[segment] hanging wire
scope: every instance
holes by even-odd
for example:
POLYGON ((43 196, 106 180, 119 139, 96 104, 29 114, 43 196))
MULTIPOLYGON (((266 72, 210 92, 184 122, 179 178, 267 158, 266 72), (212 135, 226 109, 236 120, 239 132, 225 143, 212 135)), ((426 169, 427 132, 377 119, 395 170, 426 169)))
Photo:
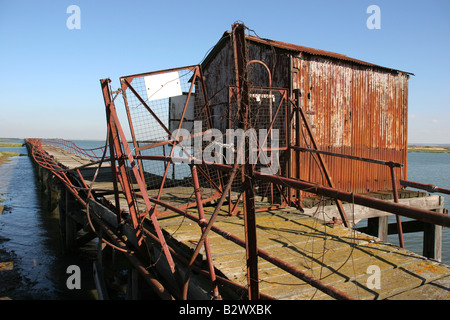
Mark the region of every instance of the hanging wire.
MULTIPOLYGON (((133 251, 124 249, 119 247, 104 239, 98 232, 93 225, 93 224, 90 217, 90 210, 89 199, 86 203, 86 214, 88 221, 89 224, 92 230, 98 237, 100 239, 106 244, 122 252, 130 253, 131 254, 135 252, 133 251)), ((106 153, 106 152, 108 145, 110 131, 109 124, 108 126, 107 135, 106 139, 105 146, 101 160, 95 171, 94 176, 88 190, 87 199, 91 198, 92 196, 92 190, 96 179, 100 169, 105 159, 106 153)))

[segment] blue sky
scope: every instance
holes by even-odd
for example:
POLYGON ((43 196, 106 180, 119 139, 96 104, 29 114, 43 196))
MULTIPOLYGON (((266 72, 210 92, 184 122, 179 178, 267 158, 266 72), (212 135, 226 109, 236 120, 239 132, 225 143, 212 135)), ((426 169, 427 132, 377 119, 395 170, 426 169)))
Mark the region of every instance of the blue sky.
POLYGON ((0 128, 0 137, 58 137, 68 139, 104 139, 106 134, 105 114, 99 79, 111 77, 113 87, 117 87, 120 76, 199 63, 210 48, 216 44, 223 32, 230 29, 233 22, 240 20, 262 37, 340 53, 380 65, 414 73, 409 82, 409 143, 450 143, 450 1, 384 1, 380 0, 302 1, 244 1, 178 1, 104 1, 60 0, 48 1, 0 0, 0 128), (370 15, 366 11, 369 5, 378 5, 381 11, 381 29, 369 30, 365 24, 370 15), (81 29, 67 29, 66 20, 71 16, 65 11, 72 4, 80 6, 81 29))

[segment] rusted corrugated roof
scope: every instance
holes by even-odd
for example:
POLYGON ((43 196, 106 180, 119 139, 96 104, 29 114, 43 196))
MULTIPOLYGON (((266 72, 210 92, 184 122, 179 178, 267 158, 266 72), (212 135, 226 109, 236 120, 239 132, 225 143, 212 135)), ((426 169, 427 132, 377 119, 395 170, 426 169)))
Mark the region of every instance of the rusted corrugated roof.
MULTIPOLYGON (((382 66, 349 57, 346 55, 323 50, 288 43, 279 41, 262 38, 246 34, 246 39, 251 41, 286 50, 301 53, 301 52, 306 53, 311 55, 322 56, 340 60, 347 61, 361 65, 385 69, 386 70, 397 72, 401 72, 405 73, 409 75, 415 75, 412 73, 382 66)), ((226 42, 231 36, 231 31, 226 31, 222 37, 216 45, 205 59, 202 64, 205 65, 213 58, 218 51, 226 42)))

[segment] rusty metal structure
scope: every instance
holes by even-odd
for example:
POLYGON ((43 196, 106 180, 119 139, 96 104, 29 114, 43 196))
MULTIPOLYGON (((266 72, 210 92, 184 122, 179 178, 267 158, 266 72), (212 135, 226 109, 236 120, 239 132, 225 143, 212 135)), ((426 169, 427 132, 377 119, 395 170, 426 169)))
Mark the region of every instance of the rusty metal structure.
MULTIPOLYGON (((252 86, 267 86, 287 89, 289 98, 297 101, 299 108, 294 108, 291 118, 285 120, 290 123, 288 136, 290 147, 289 177, 325 184, 323 173, 316 164, 315 156, 305 149, 313 149, 315 144, 319 150, 330 153, 322 155, 337 188, 360 193, 391 189, 390 171, 382 167, 375 167, 365 162, 356 162, 347 158, 333 157, 333 153, 355 156, 364 158, 389 160, 403 165, 402 175, 407 181, 407 137, 408 81, 411 73, 375 65, 340 54, 261 38, 256 36, 246 35, 246 41, 248 60, 261 62, 249 65, 249 81, 252 86), (303 120, 308 121, 314 141, 312 141, 303 120)), ((234 63, 232 32, 226 32, 202 63, 202 68, 213 114, 213 126, 222 130, 226 124, 224 112, 228 101, 227 92, 221 89, 225 86, 234 85, 234 63)))
POLYGON ((127 257, 139 273, 162 299, 187 299, 192 269, 207 276, 211 282, 213 299, 221 298, 218 283, 246 292, 249 300, 271 299, 259 293, 258 259, 262 258, 337 299, 353 299, 341 291, 328 285, 284 261, 258 248, 255 219, 258 212, 280 208, 295 207, 301 210, 303 197, 314 194, 334 199, 342 224, 352 227, 341 202, 353 203, 396 214, 399 242, 403 247, 401 215, 436 225, 450 227, 449 215, 398 204, 397 190, 407 183, 407 94, 409 73, 382 67, 329 52, 264 39, 246 34, 244 24, 234 24, 231 32, 226 32, 202 64, 120 77, 120 89, 112 90, 109 78, 100 80, 105 105, 108 128, 107 146, 97 155, 88 154, 69 145, 64 146, 91 158, 90 166, 109 170, 114 190, 103 190, 95 187, 95 172, 90 186, 78 170, 78 184, 67 176, 68 168, 62 168, 41 149, 40 140, 28 140, 34 159, 55 175, 85 209, 92 227, 103 231, 102 239, 127 257), (243 287, 216 273, 208 238, 212 231, 246 249, 248 284, 243 287), (186 258, 169 245, 158 220, 174 212, 198 223, 202 235, 190 257, 186 258), (230 215, 242 214, 245 220, 245 239, 228 233, 215 226, 215 218, 227 202, 230 215), (157 247, 167 264, 165 284, 147 270, 141 256, 151 246, 157 247), (227 140, 230 130, 266 129, 257 139, 256 157, 269 157, 255 164, 250 161, 251 139, 227 140), (119 94, 123 97, 133 141, 128 142, 114 104, 119 94), (376 190, 392 190, 394 203, 359 194, 376 190), (195 262, 202 248, 206 251, 207 268, 199 269, 195 262), (99 194, 111 196, 111 208, 99 201, 99 194), (264 173, 264 169, 273 169, 275 153, 280 156, 276 172, 264 173), (203 206, 214 202, 214 211, 207 217, 203 206), (279 134, 278 145, 272 144, 271 137, 276 129, 279 134), (239 162, 238 150, 244 149, 244 162, 239 162), (198 143, 199 150, 186 141, 198 143), (230 163, 218 159, 234 159, 230 163), (201 122, 201 127, 196 126, 196 120, 201 122), (214 133, 217 128, 222 134, 214 133))

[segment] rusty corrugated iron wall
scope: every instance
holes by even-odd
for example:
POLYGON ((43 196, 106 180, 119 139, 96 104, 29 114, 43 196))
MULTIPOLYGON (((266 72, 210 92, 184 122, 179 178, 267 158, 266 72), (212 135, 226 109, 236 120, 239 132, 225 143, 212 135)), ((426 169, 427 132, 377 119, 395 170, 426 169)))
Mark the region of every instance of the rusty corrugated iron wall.
MULTIPOLYGON (((293 59, 294 72, 293 77, 293 89, 301 89, 301 106, 308 117, 320 150, 367 158, 398 162, 404 164, 403 177, 406 178, 407 166, 407 146, 408 74, 370 66, 358 65, 351 62, 306 54, 301 54, 293 59)), ((324 156, 336 187, 355 192, 366 192, 392 189, 392 184, 389 167, 330 156, 324 156)), ((310 153, 302 153, 298 162, 300 166, 300 179, 322 183, 323 179, 321 172, 310 153)), ((304 139, 299 139, 300 146, 307 147, 304 139)))

